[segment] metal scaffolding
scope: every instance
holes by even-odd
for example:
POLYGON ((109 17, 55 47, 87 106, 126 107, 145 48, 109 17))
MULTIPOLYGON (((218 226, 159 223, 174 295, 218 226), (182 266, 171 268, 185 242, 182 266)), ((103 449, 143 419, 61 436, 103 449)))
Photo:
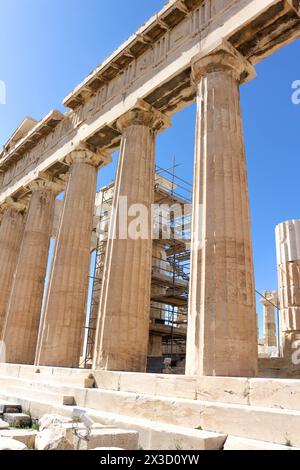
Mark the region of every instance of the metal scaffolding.
MULTIPOLYGON (((176 164, 170 169, 156 168, 156 176, 154 192, 155 207, 159 213, 154 213, 151 306, 150 324, 149 335, 159 337, 161 353, 157 358, 158 368, 162 370, 164 358, 169 358, 173 366, 185 358, 187 322, 188 293, 190 270, 190 245, 192 185, 175 174, 176 164)), ((112 206, 114 182, 110 185, 101 189, 97 196, 96 202, 98 222, 97 231, 97 240, 95 248, 95 260, 94 273, 92 277, 92 287, 91 302, 89 307, 84 356, 82 365, 87 368, 91 365, 95 341, 95 336, 103 274, 108 233, 112 206)))
POLYGON ((174 164, 172 168, 167 170, 157 167, 157 175, 163 179, 155 188, 157 203, 164 203, 166 199, 172 203, 179 206, 183 209, 177 213, 171 209, 165 220, 159 220, 160 225, 169 225, 171 237, 167 238, 162 235, 160 241, 166 254, 166 260, 160 260, 160 269, 156 270, 156 259, 153 255, 152 282, 152 287, 156 285, 161 286, 161 294, 152 293, 151 300, 151 318, 150 335, 160 333, 162 340, 162 358, 169 358, 172 367, 185 359, 187 323, 188 297, 190 270, 190 245, 192 184, 175 175, 176 165, 174 164))

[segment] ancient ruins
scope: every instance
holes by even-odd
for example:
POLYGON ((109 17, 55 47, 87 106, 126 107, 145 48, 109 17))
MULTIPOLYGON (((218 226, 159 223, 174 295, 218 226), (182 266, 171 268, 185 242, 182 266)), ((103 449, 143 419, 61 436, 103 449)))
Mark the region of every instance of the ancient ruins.
MULTIPOLYGON (((27 116, 0 152, 0 330, 2 345, 0 372, 0 399, 29 403, 32 413, 39 416, 52 410, 68 416, 68 406, 76 403, 91 411, 96 421, 137 430, 144 448, 172 445, 163 441, 158 422, 173 437, 194 448, 221 448, 228 435, 290 446, 300 446, 300 408, 299 402, 300 378, 300 298, 299 293, 300 221, 288 221, 276 227, 279 279, 278 292, 264 292, 261 301, 264 312, 264 337, 258 346, 257 320, 246 161, 239 87, 256 77, 255 65, 275 51, 300 37, 300 0, 171 0, 64 99, 65 113, 53 110, 38 122, 27 116), (197 101, 193 195, 184 197, 173 190, 178 182, 157 170, 155 159, 156 136, 172 126, 172 115, 197 101), (152 208, 155 203, 190 207, 179 224, 181 233, 189 226, 190 237, 152 237, 153 219, 152 208), (130 236, 130 221, 122 225, 124 197, 129 211, 138 205, 143 208, 146 234, 130 236), (119 157, 115 183, 96 194, 97 176, 119 148, 119 157), (91 307, 86 311, 90 281, 91 251, 96 255, 91 307), (55 239, 50 277, 45 284, 51 240, 55 239), (147 372, 170 372, 152 375, 147 372)), ((164 224, 159 217, 156 221, 159 235, 164 224)), ((177 216, 170 219, 172 236, 177 216)))

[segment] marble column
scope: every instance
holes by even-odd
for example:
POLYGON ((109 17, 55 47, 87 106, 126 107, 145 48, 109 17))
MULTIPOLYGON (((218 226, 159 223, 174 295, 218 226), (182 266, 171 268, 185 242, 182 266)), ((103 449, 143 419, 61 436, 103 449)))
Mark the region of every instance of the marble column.
POLYGON ((3 340, 6 347, 6 363, 34 364, 36 348, 44 290, 48 258, 56 195, 63 189, 60 185, 44 180, 36 180, 28 186, 32 192, 24 233, 7 311, 3 335, 3 340))
POLYGON ((279 301, 280 311, 279 326, 281 354, 290 364, 297 365, 298 360, 297 353, 300 343, 300 220, 291 220, 280 223, 276 228, 277 265, 278 273, 279 301))
POLYGON ((107 162, 107 157, 102 154, 94 153, 87 149, 83 148, 74 150, 67 158, 67 162, 70 166, 70 171, 60 223, 54 253, 52 269, 48 289, 44 315, 36 358, 36 363, 40 365, 78 368, 81 354, 85 323, 85 316, 89 279, 91 239, 94 213, 97 173, 97 167, 107 162))
POLYGON ((0 339, 2 336, 6 311, 12 285, 14 274, 16 267, 24 229, 24 215, 25 207, 22 205, 9 200, 2 206, 3 212, 0 228, 0 339))
POLYGON ((263 307, 263 320, 264 342, 264 346, 271 347, 277 347, 276 325, 275 312, 275 306, 276 298, 272 292, 264 291, 264 297, 260 301, 263 307))
POLYGON ((240 103, 239 84, 247 78, 254 76, 252 66, 230 46, 224 42, 215 52, 208 56, 198 58, 193 64, 192 69, 197 88, 197 112, 193 208, 193 218, 191 256, 191 270, 187 346, 186 371, 187 375, 222 376, 255 376, 257 372, 257 333, 251 234, 246 164, 240 103))
POLYGON ((151 334, 149 338, 148 355, 148 356, 153 357, 162 357, 163 353, 162 348, 162 336, 153 334, 151 334))
POLYGON ((119 119, 118 126, 122 133, 122 139, 113 202, 113 212, 115 216, 111 225, 110 236, 108 241, 96 336, 94 359, 94 368, 113 370, 143 372, 146 368, 149 333, 151 276, 152 252, 151 206, 154 200, 155 158, 155 133, 169 123, 168 119, 163 115, 146 103, 139 101, 136 107, 119 119), (143 220, 142 224, 146 233, 133 237, 129 229, 134 217, 129 217, 120 231, 120 223, 135 204, 143 205, 143 220), (122 204, 128 205, 122 210, 122 204))

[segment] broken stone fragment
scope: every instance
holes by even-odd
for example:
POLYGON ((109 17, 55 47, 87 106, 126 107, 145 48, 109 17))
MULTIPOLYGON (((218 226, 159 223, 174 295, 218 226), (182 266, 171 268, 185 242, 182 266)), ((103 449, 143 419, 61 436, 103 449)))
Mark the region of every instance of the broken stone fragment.
POLYGON ((39 419, 39 431, 42 431, 46 429, 55 427, 60 426, 67 423, 72 423, 72 419, 61 415, 55 414, 46 414, 39 419))
POLYGON ((34 449, 35 445, 35 440, 37 433, 37 431, 29 429, 8 429, 0 431, 0 438, 5 437, 3 438, 8 438, 16 440, 26 445, 28 449, 34 449))
POLYGON ((35 444, 35 449, 38 450, 74 450, 73 446, 70 443, 66 438, 64 429, 58 425, 43 430, 36 435, 35 444))
POLYGON ((5 421, 4 422, 1 418, 0 420, 0 430, 4 430, 9 428, 9 424, 5 421))
POLYGON ((4 437, 0 437, 0 451, 5 450, 28 450, 27 446, 23 443, 18 441, 11 438, 4 437))

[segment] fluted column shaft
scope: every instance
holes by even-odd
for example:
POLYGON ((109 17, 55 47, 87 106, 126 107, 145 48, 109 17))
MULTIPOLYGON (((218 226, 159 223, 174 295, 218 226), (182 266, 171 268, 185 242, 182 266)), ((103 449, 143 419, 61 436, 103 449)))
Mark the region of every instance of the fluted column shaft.
POLYGON ((33 364, 35 359, 36 346, 43 298, 51 232, 53 220, 56 192, 56 185, 46 181, 37 181, 31 184, 32 194, 17 266, 7 311, 3 337, 6 348, 6 363, 33 364))
POLYGON ((186 369, 187 374, 227 376, 254 376, 257 372, 257 334, 252 251, 247 176, 240 104, 239 86, 240 78, 243 74, 245 64, 225 47, 212 56, 201 59, 194 64, 194 77, 197 82, 197 112, 193 212, 193 234, 191 260, 191 270, 186 369))
POLYGON ((279 283, 280 306, 281 324, 282 331, 281 332, 282 339, 281 346, 281 354, 288 360, 293 360, 292 357, 297 345, 300 340, 300 260, 292 260, 278 265, 279 283))
POLYGON ((277 259, 279 295, 278 301, 280 309, 279 322, 280 344, 281 354, 286 360, 295 365, 297 361, 297 352, 300 341, 300 220, 290 220, 281 223, 276 228, 277 259))
POLYGON ((264 299, 261 302, 263 306, 263 315, 264 321, 263 325, 264 337, 264 345, 268 347, 276 347, 277 345, 276 327, 275 312, 275 308, 273 304, 264 299))
MULTIPOLYGON (((119 122, 119 126, 122 131, 122 140, 115 186, 113 205, 113 210, 117 217, 113 220, 107 247, 102 290, 101 294, 94 357, 94 368, 113 370, 143 372, 146 368, 149 333, 152 246, 151 227, 151 208, 154 198, 155 156, 155 131, 159 125, 164 123, 165 117, 146 105, 142 110, 137 109, 124 116, 119 122), (148 226, 148 234, 144 237, 131 238, 126 225, 127 238, 121 239, 118 229, 120 224, 120 197, 126 197, 128 210, 135 204, 142 204, 145 210, 145 221, 148 226)), ((128 217, 129 224, 133 219, 128 217)))
POLYGON ((43 365, 69 367, 78 367, 82 348, 82 341, 84 333, 85 315, 89 280, 90 258, 90 250, 96 188, 97 170, 89 156, 89 152, 79 150, 72 153, 69 160, 71 167, 59 229, 54 253, 52 270, 48 290, 45 311, 36 359, 36 364, 43 365))
POLYGON ((2 336, 7 306, 12 286, 13 278, 16 267, 24 229, 24 215, 18 206, 10 205, 5 208, 0 227, 0 339, 2 336))

